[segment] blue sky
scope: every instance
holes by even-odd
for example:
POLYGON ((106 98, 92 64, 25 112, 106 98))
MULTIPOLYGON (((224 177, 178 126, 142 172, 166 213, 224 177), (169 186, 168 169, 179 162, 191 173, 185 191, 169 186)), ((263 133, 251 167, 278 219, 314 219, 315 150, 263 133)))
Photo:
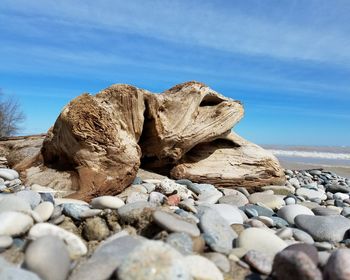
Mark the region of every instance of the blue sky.
POLYGON ((245 116, 235 129, 243 137, 260 144, 350 145, 350 0, 325 0, 283 1, 277 0, 193 1, 189 0, 173 1, 59 0, 0 0, 0 87, 5 94, 15 96, 20 102, 27 117, 21 134, 44 133, 54 122, 63 106, 76 96, 84 92, 94 93, 114 83, 127 83, 156 92, 160 92, 178 83, 190 80, 202 81, 222 94, 242 101, 245 107, 245 116))

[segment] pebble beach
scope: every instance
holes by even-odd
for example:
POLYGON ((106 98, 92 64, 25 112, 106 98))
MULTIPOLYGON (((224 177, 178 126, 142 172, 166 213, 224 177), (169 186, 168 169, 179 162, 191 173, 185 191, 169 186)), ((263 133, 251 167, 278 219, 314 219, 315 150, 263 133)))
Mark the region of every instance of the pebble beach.
POLYGON ((122 280, 141 279, 343 279, 349 279, 350 241, 349 237, 350 221, 350 180, 337 174, 319 169, 305 170, 284 170, 288 181, 282 186, 263 186, 259 192, 250 193, 246 188, 217 188, 209 184, 197 184, 185 179, 176 181, 149 172, 143 177, 136 177, 132 185, 117 196, 103 196, 94 198, 90 203, 61 197, 58 192, 48 187, 37 185, 27 186, 23 185, 15 169, 0 168, 0 279, 47 279, 51 280, 68 279, 118 279, 122 280))

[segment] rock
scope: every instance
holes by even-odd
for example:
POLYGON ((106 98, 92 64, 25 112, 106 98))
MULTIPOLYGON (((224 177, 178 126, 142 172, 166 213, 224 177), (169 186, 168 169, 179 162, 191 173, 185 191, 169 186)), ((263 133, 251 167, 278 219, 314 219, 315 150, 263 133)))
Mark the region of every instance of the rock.
POLYGON ((277 215, 287 221, 290 225, 294 225, 294 221, 295 217, 302 214, 303 215, 314 215, 314 213, 308 208, 304 206, 297 204, 293 205, 287 205, 278 210, 277 215))
POLYGON ((325 207, 315 207, 317 208, 313 208, 312 211, 315 215, 321 216, 325 216, 338 215, 340 214, 339 211, 336 210, 331 208, 325 207))
POLYGON ((326 194, 322 192, 307 188, 302 187, 302 188, 297 189, 296 192, 297 195, 304 197, 304 198, 309 200, 316 199, 326 200, 327 198, 326 194))
POLYGON ((36 274, 26 270, 20 268, 12 267, 6 267, 2 270, 0 270, 0 279, 3 280, 18 280, 16 279, 25 280, 41 280, 36 274))
POLYGON ((40 216, 41 221, 45 222, 45 221, 49 220, 54 210, 54 205, 50 202, 46 201, 41 203, 33 210, 40 216))
POLYGON ((161 193, 157 192, 153 191, 155 192, 151 192, 148 199, 150 203, 162 205, 164 202, 166 198, 166 196, 161 193))
POLYGON ((17 171, 12 169, 2 168, 0 168, 0 177, 4 179, 4 180, 8 180, 9 181, 14 180, 20 177, 19 176, 19 175, 17 171))
POLYGON ((315 246, 313 245, 301 243, 295 243, 297 244, 293 244, 285 248, 284 250, 292 250, 302 252, 306 254, 315 264, 317 267, 318 263, 318 252, 315 246))
POLYGON ((88 205, 82 204, 69 203, 65 203, 64 205, 63 203, 63 213, 67 216, 74 219, 75 220, 81 220, 82 218, 82 214, 85 212, 90 210, 90 208, 88 205))
POLYGON ((283 227, 285 228, 282 228, 276 232, 276 235, 282 239, 284 240, 288 239, 291 239, 293 236, 293 232, 292 228, 287 227, 283 227))
POLYGON ((288 180, 290 184, 296 188, 300 188, 300 184, 298 179, 296 178, 291 178, 288 180))
POLYGON ((166 243, 170 245, 178 251, 183 255, 189 255, 193 253, 193 242, 191 238, 191 236, 186 233, 182 232, 178 232, 169 234, 166 239, 166 243))
POLYGON ((254 144, 250 143, 232 132, 222 136, 221 138, 208 143, 199 144, 186 154, 179 164, 171 170, 171 176, 177 179, 186 178, 195 182, 204 182, 212 184, 218 187, 235 187, 239 186, 252 187, 284 184, 285 178, 283 171, 280 167, 278 162, 273 155, 254 144))
POLYGON ((260 273, 268 275, 271 273, 272 269, 272 259, 270 255, 265 254, 265 253, 254 250, 250 250, 245 254, 244 259, 249 265, 260 273))
POLYGON ((200 227, 204 235, 203 236, 207 244, 213 251, 226 254, 232 249, 233 245, 233 241, 237 236, 237 235, 230 226, 225 219, 221 217, 219 213, 214 210, 206 207, 201 210, 203 212, 200 217, 200 227))
POLYGON ((273 220, 274 226, 274 227, 281 228, 289 226, 289 223, 285 220, 279 217, 271 216, 273 217, 269 217, 273 220))
POLYGON ((168 196, 166 201, 169 206, 176 206, 180 203, 181 199, 181 197, 179 195, 175 194, 174 195, 170 195, 169 198, 168 196))
POLYGON ((273 273, 274 277, 278 280, 295 280, 293 279, 307 280, 311 279, 316 280, 322 280, 322 276, 320 272, 315 264, 305 253, 301 251, 288 250, 284 250, 275 256, 273 264, 273 273))
POLYGON ((239 209, 237 207, 227 204, 212 204, 214 205, 209 205, 207 206, 215 210, 220 216, 226 220, 229 225, 236 224, 243 224, 243 218, 241 214, 239 209))
POLYGON ((228 204, 239 207, 243 206, 249 203, 248 199, 245 195, 238 191, 234 190, 232 191, 235 191, 234 194, 226 195, 222 197, 219 199, 219 203, 226 204, 228 204))
POLYGON ((0 235, 0 253, 5 249, 9 248, 13 244, 13 240, 11 236, 5 235, 0 235))
POLYGON ((84 205, 88 206, 89 204, 86 202, 82 200, 75 199, 69 198, 55 198, 55 205, 58 206, 64 204, 75 204, 84 205))
POLYGON ((127 203, 131 203, 139 201, 148 201, 148 194, 146 194, 139 192, 133 192, 127 197, 126 202, 127 203))
POLYGON ((6 195, 4 199, 0 200, 0 213, 7 211, 15 211, 27 213, 31 213, 31 208, 29 203, 25 200, 19 197, 17 197, 11 194, 12 195, 6 195))
POLYGON ((257 213, 257 216, 262 216, 271 217, 275 214, 272 210, 265 207, 264 207, 257 205, 248 204, 243 207, 240 207, 240 209, 244 211, 249 217, 252 217, 252 215, 250 215, 249 211, 252 210, 256 213, 257 213))
POLYGON ((265 191, 268 190, 272 190, 275 195, 288 195, 293 194, 295 193, 295 189, 293 187, 287 186, 265 186, 261 189, 265 191))
POLYGON ((227 273, 230 271, 230 263, 228 259, 224 254, 213 252, 208 252, 210 253, 205 253, 204 256, 205 257, 214 263, 222 272, 227 273))
POLYGON ((195 279, 203 279, 218 280, 222 280, 224 279, 222 274, 215 264, 206 258, 197 255, 194 255, 190 256, 185 256, 184 261, 190 272, 191 276, 195 279))
POLYGON ((274 257, 274 255, 284 249, 287 245, 285 242, 273 233, 266 229, 256 228, 248 228, 241 233, 237 239, 236 244, 237 247, 241 247, 247 250, 254 250, 265 253, 271 257, 274 257))
POLYGON ((91 205, 93 208, 104 209, 117 209, 121 207, 126 204, 120 199, 121 198, 110 196, 101 196, 91 200, 91 205))
POLYGON ((298 215, 295 219, 295 223, 297 227, 309 233, 315 240, 320 241, 328 241, 339 242, 343 240, 346 232, 350 229, 350 220, 344 217, 339 215, 325 216, 298 215))
POLYGON ((296 204, 297 201, 295 197, 289 196, 284 199, 286 204, 287 205, 291 205, 296 204))
POLYGON ((6 211, 8 212, 1 212, 0 215, 0 235, 19 236, 25 233, 30 229, 33 224, 33 219, 29 216, 25 214, 18 212, 10 211, 6 211))
POLYGON ((155 205, 148 202, 140 201, 137 202, 128 204, 127 204, 119 208, 118 209, 118 213, 120 217, 121 220, 125 223, 131 224, 139 222, 146 216, 151 216, 155 208, 155 205))
POLYGON ((100 209, 88 209, 80 213, 80 218, 83 219, 94 217, 101 214, 104 211, 100 209))
POLYGON ((310 235, 306 232, 297 228, 292 228, 293 234, 293 238, 298 241, 303 242, 307 244, 314 244, 314 241, 311 235, 310 235))
POLYGON ((349 264, 350 256, 350 250, 348 249, 340 249, 335 251, 334 251, 329 258, 327 263, 325 267, 324 266, 324 271, 323 275, 325 280, 342 280, 349 279, 350 277, 350 268, 349 264))
POLYGON ((173 232, 183 232, 195 237, 200 235, 200 232, 197 226, 184 220, 180 217, 174 214, 172 214, 162 211, 157 211, 153 212, 153 218, 155 223, 156 223, 162 228, 168 231, 173 232))
POLYGON ((144 241, 132 251, 121 264, 117 271, 118 279, 123 280, 131 280, 152 279, 156 280, 169 279, 169 280, 176 279, 191 279, 190 271, 182 258, 181 254, 170 246, 160 241, 144 241))
POLYGON ((106 223, 102 218, 98 217, 92 217, 94 218, 89 218, 85 220, 82 233, 85 239, 89 241, 96 240, 100 241, 105 239, 108 237, 110 232, 106 223))
POLYGON ((191 197, 192 196, 192 192, 185 186, 180 184, 175 183, 173 180, 167 179, 165 179, 161 181, 159 187, 162 193, 169 195, 175 193, 177 193, 180 197, 182 199, 186 199, 191 197))
POLYGON ((102 280, 109 279, 113 273, 126 258, 134 249, 136 247, 141 244, 142 240, 138 238, 127 235, 113 239, 115 237, 111 235, 112 240, 102 242, 100 246, 96 249, 92 256, 75 269, 70 277, 70 280, 83 280, 87 279, 102 280))
POLYGON ((63 241, 64 241, 67 246, 69 253, 70 257, 74 259, 84 255, 87 253, 87 248, 83 241, 76 235, 64 229, 54 225, 47 223, 39 223, 34 225, 29 232, 29 238, 35 240, 46 235, 49 235, 57 237, 63 241))
POLYGON ((26 190, 15 193, 14 195, 23 199, 29 203, 32 209, 33 209, 39 205, 41 201, 41 198, 40 194, 34 191, 26 190))
POLYGON ((215 191, 209 192, 205 192, 199 195, 198 197, 198 201, 196 201, 197 206, 198 205, 205 204, 214 204, 218 202, 218 201, 223 195, 222 193, 216 190, 215 191))
POLYGON ((30 270, 34 272, 38 275, 43 279, 48 280, 64 280, 67 278, 70 268, 70 260, 68 251, 63 241, 56 237, 52 236, 44 236, 34 241, 30 244, 26 250, 25 255, 25 267, 30 270))

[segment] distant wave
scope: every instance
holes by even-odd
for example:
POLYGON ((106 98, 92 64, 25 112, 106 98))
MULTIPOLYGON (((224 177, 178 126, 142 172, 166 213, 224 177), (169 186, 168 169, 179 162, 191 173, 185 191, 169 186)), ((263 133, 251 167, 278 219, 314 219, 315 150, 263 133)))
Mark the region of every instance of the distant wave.
POLYGON ((342 153, 334 153, 322 152, 318 152, 312 151, 314 152, 304 151, 297 151, 269 149, 270 152, 277 156, 301 157, 306 158, 314 158, 331 159, 350 160, 350 154, 342 153))

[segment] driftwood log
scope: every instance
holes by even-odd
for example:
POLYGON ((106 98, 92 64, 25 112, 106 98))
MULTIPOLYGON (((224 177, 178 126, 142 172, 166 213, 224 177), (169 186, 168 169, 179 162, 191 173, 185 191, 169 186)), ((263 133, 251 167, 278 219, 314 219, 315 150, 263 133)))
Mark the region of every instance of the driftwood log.
POLYGON ((176 178, 187 178, 196 182, 207 182, 219 186, 233 187, 237 186, 256 187, 268 184, 281 184, 285 180, 283 172, 276 158, 258 146, 248 142, 231 132, 232 127, 243 117, 243 107, 240 102, 223 96, 199 82, 188 82, 176 86, 160 94, 156 94, 128 85, 114 85, 94 95, 84 94, 71 101, 62 111, 54 125, 49 131, 43 143, 40 153, 29 167, 22 163, 21 169, 26 173, 27 182, 34 183, 33 176, 27 171, 37 167, 44 176, 50 172, 55 172, 71 179, 72 192, 71 197, 87 200, 99 195, 118 194, 131 184, 140 166, 176 178))

